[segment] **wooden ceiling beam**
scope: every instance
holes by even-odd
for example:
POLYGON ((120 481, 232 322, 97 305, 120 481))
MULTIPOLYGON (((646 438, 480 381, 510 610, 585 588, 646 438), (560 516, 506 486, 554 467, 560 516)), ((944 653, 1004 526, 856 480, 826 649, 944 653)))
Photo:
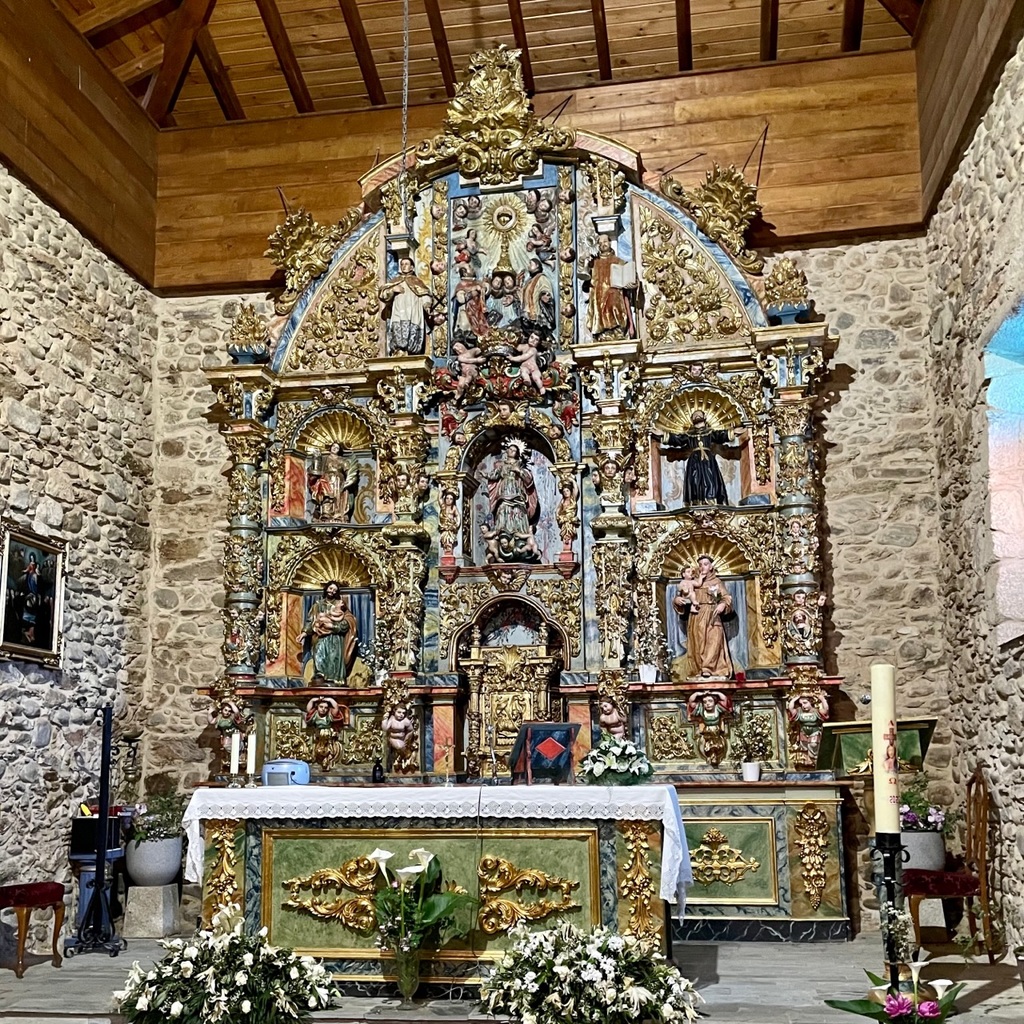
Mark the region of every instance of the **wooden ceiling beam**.
POLYGON ((776 61, 778 52, 779 14, 779 0, 761 0, 760 41, 760 58, 761 62, 776 61))
POLYGON ((691 0, 675 0, 677 45, 678 53, 678 66, 680 71, 691 71, 693 67, 691 0))
POLYGON ((126 85, 131 85, 151 75, 158 70, 163 61, 163 46, 157 46, 138 57, 134 57, 113 68, 113 72, 118 79, 126 85))
POLYGON ((104 3, 100 0, 99 6, 74 18, 73 25, 81 33, 86 36, 96 34, 118 23, 143 12, 157 4, 161 0, 108 0, 104 3))
POLYGON ((878 0, 881 5, 901 26, 910 36, 914 35, 923 7, 923 0, 878 0))
POLYGON ((255 0, 269 39, 274 50, 281 70, 285 78, 298 113, 310 113, 314 111, 313 102, 279 12, 275 0, 255 0))
POLYGON ((164 44, 164 59, 145 98, 144 107, 158 125, 162 124, 173 106, 189 66, 198 33, 207 24, 217 0, 183 0, 171 23, 170 30, 164 44))
POLYGON ((524 86, 527 92, 531 94, 535 92, 535 83, 530 56, 529 47, 521 4, 521 0, 508 0, 509 13, 516 45, 521 51, 521 62, 524 86))
POLYGON ((245 120, 245 113, 227 69, 224 65, 208 26, 204 26, 196 36, 196 49, 201 64, 213 89, 216 98, 227 120, 245 120))
POLYGON ((604 0, 591 0, 592 15, 595 31, 595 39, 600 79, 606 81, 611 80, 612 72, 606 14, 604 0))
POLYGON ((433 41, 439 62, 446 93, 449 98, 454 97, 455 93, 455 73, 453 61, 439 4, 439 0, 423 0, 433 41))
POLYGON ((387 100, 366 35, 361 16, 358 7, 357 0, 338 0, 371 103, 376 106, 387 104, 387 100))
POLYGON ((854 52, 860 50, 863 28, 865 0, 844 0, 842 33, 841 40, 841 51, 846 52, 854 52))

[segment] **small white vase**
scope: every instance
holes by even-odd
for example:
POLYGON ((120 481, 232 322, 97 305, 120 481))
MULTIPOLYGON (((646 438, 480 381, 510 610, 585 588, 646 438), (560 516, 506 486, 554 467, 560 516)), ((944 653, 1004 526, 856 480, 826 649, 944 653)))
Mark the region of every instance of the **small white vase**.
POLYGON ((657 665, 644 663, 638 664, 639 681, 643 684, 652 684, 657 682, 658 670, 657 665))
POLYGON ((147 840, 137 844, 133 840, 129 840, 126 847, 126 866, 133 883, 138 886, 162 886, 174 881, 181 867, 182 851, 182 837, 147 840))
POLYGON ((903 831, 901 835, 901 843, 909 855, 909 859, 903 862, 902 869, 941 871, 945 866, 946 855, 944 837, 940 831, 903 831))
POLYGON ((741 767, 742 779, 746 782, 756 782, 760 780, 761 774, 761 766, 760 762, 755 761, 753 762, 742 762, 741 767))

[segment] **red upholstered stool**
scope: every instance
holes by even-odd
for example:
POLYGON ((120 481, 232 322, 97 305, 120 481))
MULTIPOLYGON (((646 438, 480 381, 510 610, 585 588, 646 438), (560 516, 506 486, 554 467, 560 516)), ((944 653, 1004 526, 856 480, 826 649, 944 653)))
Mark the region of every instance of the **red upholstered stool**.
POLYGON ((31 909, 52 907, 54 912, 54 925, 52 947, 52 962, 55 967, 61 967, 62 959, 58 951, 58 939, 65 915, 64 885, 54 882, 40 882, 0 886, 0 909, 12 908, 16 911, 18 929, 17 940, 17 960, 15 970, 16 977, 22 978, 25 970, 24 956, 31 909))

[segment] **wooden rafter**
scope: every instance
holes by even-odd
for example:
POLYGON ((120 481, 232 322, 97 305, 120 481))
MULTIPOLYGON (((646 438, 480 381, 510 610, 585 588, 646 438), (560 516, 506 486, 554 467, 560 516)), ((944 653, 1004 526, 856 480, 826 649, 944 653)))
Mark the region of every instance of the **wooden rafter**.
POLYGON ((208 22, 217 0, 183 0, 171 23, 169 32, 165 41, 163 61, 145 97, 144 107, 158 124, 162 124, 172 108, 185 76, 192 56, 197 34, 208 22))
POLYGON ((773 61, 777 59, 778 49, 779 17, 779 0, 761 0, 760 43, 760 61, 773 61))
POLYGON ((531 93, 535 92, 535 83, 530 56, 529 47, 521 4, 521 0, 508 0, 509 13, 516 45, 522 51, 521 62, 524 85, 527 92, 531 93))
POLYGON ((604 0, 591 0, 592 15, 595 31, 595 39, 600 79, 608 81, 612 78, 612 72, 606 14, 604 0))
POLYGON ((120 81, 127 85, 131 85, 151 75, 158 70, 163 60, 163 46, 158 46, 141 55, 114 67, 113 72, 120 81))
POLYGON ((677 45, 678 53, 678 66, 680 71, 690 71, 693 67, 693 55, 691 5, 690 0, 675 0, 677 45))
POLYGON ((227 69, 222 61, 208 26, 204 26, 197 35, 196 40, 197 54, 220 106, 227 120, 245 120, 244 110, 232 83, 227 69))
POLYGON ((439 0, 423 0, 434 45, 438 58, 447 96, 451 99, 455 94, 455 70, 442 16, 439 5, 439 0))
POLYGON ((309 113, 314 111, 314 105, 281 18, 275 0, 256 0, 259 13, 298 112, 309 113))
POLYGON ((879 0, 882 6, 901 26, 909 35, 913 36, 923 7, 923 0, 879 0))
POLYGON ((366 35, 361 16, 358 7, 357 0, 338 0, 371 103, 375 105, 387 104, 387 100, 366 35))
POLYGON ((74 27, 84 35, 96 34, 120 22, 136 15, 156 5, 160 0, 108 0, 92 10, 79 15, 73 19, 74 27))
POLYGON ((841 40, 841 51, 846 52, 852 52, 860 50, 863 27, 865 0, 844 0, 842 33, 841 40))

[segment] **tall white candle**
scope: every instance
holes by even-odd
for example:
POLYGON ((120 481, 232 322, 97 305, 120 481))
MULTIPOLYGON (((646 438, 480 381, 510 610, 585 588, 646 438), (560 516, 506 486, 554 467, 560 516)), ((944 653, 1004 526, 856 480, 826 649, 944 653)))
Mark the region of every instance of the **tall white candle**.
POLYGON ((239 771, 240 753, 240 743, 241 737, 240 732, 236 730, 231 733, 230 760, 230 775, 237 775, 239 771))
POLYGON ((255 729, 253 729, 247 734, 246 747, 246 771, 249 776, 255 775, 256 771, 256 738, 255 729))
POLYGON ((875 811, 875 833, 900 833, 899 810, 900 797, 899 792, 895 690, 895 668, 888 664, 876 664, 871 666, 872 747, 873 757, 873 787, 875 811))

